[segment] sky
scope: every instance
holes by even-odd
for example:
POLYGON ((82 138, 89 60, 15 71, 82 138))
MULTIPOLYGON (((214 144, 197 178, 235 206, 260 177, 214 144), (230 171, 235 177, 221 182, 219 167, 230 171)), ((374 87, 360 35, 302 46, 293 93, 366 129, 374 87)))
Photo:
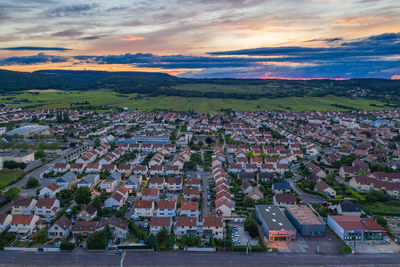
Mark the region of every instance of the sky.
POLYGON ((0 0, 0 68, 21 71, 33 71, 43 69, 54 69, 163 72, 182 77, 199 78, 279 78, 302 79, 327 78, 336 79, 363 78, 400 78, 400 0, 394 0, 130 0, 94 0, 0 0))

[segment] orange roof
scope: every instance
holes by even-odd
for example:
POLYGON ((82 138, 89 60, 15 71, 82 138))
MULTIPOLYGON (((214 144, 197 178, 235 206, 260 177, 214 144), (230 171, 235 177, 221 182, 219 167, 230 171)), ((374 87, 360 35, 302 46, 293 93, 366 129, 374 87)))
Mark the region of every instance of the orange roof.
POLYGON ((198 210, 198 202, 184 201, 181 204, 181 210, 198 210))

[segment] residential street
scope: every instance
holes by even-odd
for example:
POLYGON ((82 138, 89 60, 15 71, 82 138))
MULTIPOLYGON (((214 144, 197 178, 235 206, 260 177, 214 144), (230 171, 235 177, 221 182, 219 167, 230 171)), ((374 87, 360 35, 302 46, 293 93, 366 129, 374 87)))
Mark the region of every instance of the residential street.
MULTIPOLYGON (((128 252, 124 260, 123 266, 261 266, 338 266, 398 266, 400 259, 400 254, 364 254, 360 255, 322 254, 268 253, 253 253, 247 257, 244 252, 221 252, 211 253, 189 252, 128 252)), ((74 253, 18 252, 13 251, 0 251, 0 266, 89 266, 119 266, 121 257, 111 252, 91 252, 81 251, 74 253)))

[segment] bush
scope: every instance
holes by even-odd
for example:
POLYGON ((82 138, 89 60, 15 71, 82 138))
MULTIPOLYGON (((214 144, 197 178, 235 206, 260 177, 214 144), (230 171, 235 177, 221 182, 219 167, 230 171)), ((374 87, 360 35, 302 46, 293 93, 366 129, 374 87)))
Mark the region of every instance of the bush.
POLYGON ((60 250, 69 251, 73 250, 75 246, 74 243, 70 242, 67 240, 63 240, 60 245, 60 250))
POLYGON ((34 188, 38 186, 39 186, 39 182, 36 178, 32 177, 31 177, 26 184, 26 188, 34 188))
POLYGON ((108 231, 104 230, 102 231, 96 232, 90 235, 87 240, 87 248, 90 249, 105 249, 105 247, 111 237, 111 235, 108 231))
POLYGON ((81 187, 75 192, 74 197, 74 199, 77 204, 87 204, 90 202, 91 198, 91 193, 89 188, 87 187, 81 187))

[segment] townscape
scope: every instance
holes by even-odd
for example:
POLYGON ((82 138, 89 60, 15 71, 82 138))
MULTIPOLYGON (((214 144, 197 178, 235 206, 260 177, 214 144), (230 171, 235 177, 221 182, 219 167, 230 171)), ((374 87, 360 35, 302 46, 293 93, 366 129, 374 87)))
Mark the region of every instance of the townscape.
POLYGON ((90 110, 52 109, 23 110, 16 108, 5 107, 0 109, 1 134, 0 149, 0 182, 2 189, 0 216, 0 247, 6 251, 41 251, 45 252, 102 250, 118 254, 128 251, 155 251, 171 250, 211 252, 226 251, 253 253, 293 252, 298 253, 398 253, 400 233, 400 136, 399 131, 400 111, 351 111, 347 112, 297 111, 228 112, 216 114, 199 114, 192 112, 159 112, 145 113, 125 108, 99 113, 90 110))

